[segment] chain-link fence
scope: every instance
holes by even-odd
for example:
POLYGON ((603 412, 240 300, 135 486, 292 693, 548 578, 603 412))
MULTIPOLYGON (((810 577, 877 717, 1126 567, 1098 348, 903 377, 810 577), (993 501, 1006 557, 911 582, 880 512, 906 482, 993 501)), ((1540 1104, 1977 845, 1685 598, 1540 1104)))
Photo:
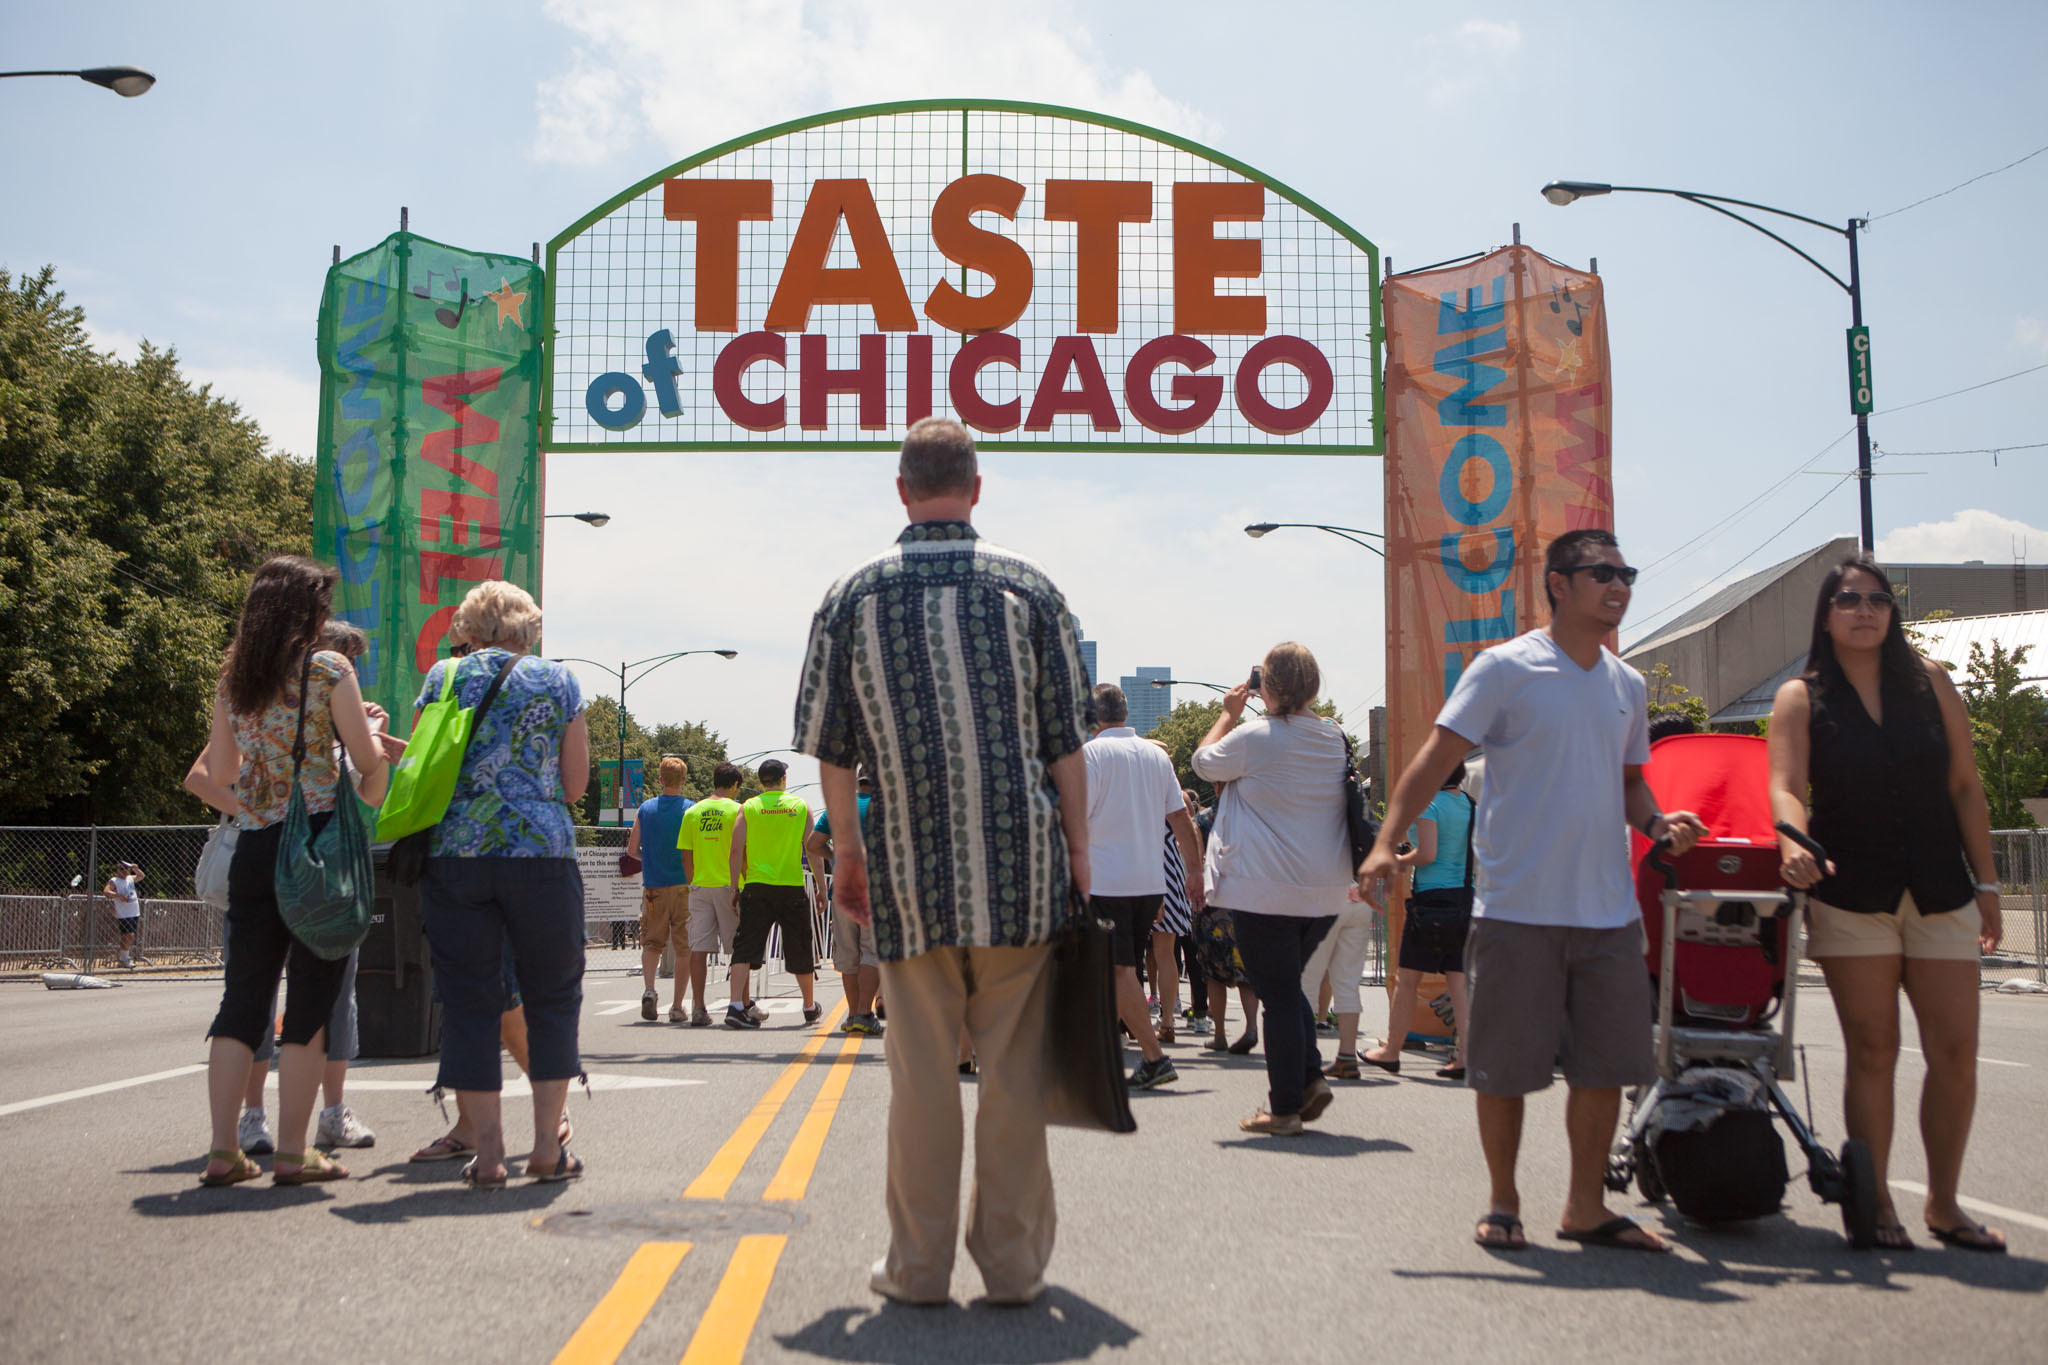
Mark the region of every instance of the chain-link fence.
MULTIPOLYGON (((193 872, 211 825, 120 827, 0 827, 0 972, 104 969, 118 957, 119 931, 107 884, 125 862, 140 868, 141 913, 135 951, 150 966, 217 967, 224 935, 223 915, 194 897, 193 872)), ((1982 961, 1986 985, 2014 979, 2048 982, 2048 829, 1993 831, 1993 846, 2004 911, 2002 947, 1982 961)), ((628 839, 629 827, 578 827, 579 859, 584 864, 587 971, 629 974, 640 970, 640 881, 617 876, 617 863, 628 839)), ((832 925, 821 886, 812 891, 815 952, 821 964, 831 956, 832 925)), ((1365 975, 1367 985, 1386 981, 1385 931, 1379 930, 1365 975)), ((771 939, 769 957, 780 960, 780 943, 771 939)))
POLYGON ((134 950, 147 964, 171 966, 218 965, 223 931, 223 915, 195 899, 192 874, 211 826, 0 827, 0 970, 93 969, 116 961, 121 940, 109 883, 126 863, 136 866, 140 914, 134 950))
POLYGON ((2020 978, 2048 984, 2048 829, 1994 831, 1992 837, 1997 879, 2001 887, 2003 938, 1997 953, 1983 958, 1982 977, 1987 984, 2020 978))

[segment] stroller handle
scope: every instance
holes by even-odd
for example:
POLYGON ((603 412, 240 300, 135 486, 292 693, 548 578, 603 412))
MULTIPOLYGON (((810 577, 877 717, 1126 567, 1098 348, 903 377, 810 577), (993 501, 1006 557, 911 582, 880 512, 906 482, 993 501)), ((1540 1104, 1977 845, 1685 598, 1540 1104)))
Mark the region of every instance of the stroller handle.
POLYGON ((1675 864, 1666 856, 1672 844, 1671 837, 1667 835, 1653 841, 1644 858, 1644 864, 1662 875, 1667 889, 1675 890, 1678 886, 1678 876, 1675 864))
POLYGON ((1785 820, 1776 821, 1775 829, 1782 836, 1798 844, 1814 857, 1825 868, 1827 857, 1824 847, 1805 832, 1798 829, 1785 820))

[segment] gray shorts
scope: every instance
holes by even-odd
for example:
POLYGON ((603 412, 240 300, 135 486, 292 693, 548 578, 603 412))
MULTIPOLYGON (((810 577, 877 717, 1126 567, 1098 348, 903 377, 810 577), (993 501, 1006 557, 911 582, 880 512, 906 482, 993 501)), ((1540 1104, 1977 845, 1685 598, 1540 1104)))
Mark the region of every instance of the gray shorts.
POLYGON ((1466 1019, 1460 1021, 1470 1088, 1498 1096, 1521 1096, 1547 1087, 1560 1063, 1567 1085, 1591 1090, 1649 1083, 1655 1073, 1652 1039, 1653 1001, 1640 921, 1616 929, 1587 929, 1478 918, 1472 921, 1464 955, 1469 998, 1466 1019))
POLYGON ((688 937, 689 950, 695 952, 731 954, 736 936, 738 917, 735 888, 729 885, 718 887, 692 887, 689 892, 688 937))
POLYGON ((852 917, 834 906, 833 914, 832 962, 835 970, 844 975, 854 975, 863 967, 880 967, 874 924, 860 925, 852 917))

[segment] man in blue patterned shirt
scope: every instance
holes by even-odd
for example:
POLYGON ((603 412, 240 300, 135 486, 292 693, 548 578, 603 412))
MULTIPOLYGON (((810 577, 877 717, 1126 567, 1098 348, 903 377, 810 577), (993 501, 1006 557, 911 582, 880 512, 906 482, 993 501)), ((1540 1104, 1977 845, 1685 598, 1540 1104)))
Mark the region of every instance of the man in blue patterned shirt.
POLYGON ((903 447, 896 488, 911 521, 893 546, 833 584, 814 618, 796 711, 795 749, 820 759, 822 791, 833 829, 863 831, 836 849, 835 901, 861 924, 873 921, 890 1015, 887 1198, 892 1240, 870 1277, 876 1292, 906 1303, 947 1303, 958 1230, 962 1124, 955 1046, 964 1027, 980 1063, 976 1174, 966 1241, 993 1303, 1029 1304, 1042 1292, 1057 1221, 1045 1139, 1043 1064, 1052 940, 1075 894, 1089 891, 1084 744, 1088 687, 1073 620, 1059 591, 1036 562, 979 539, 969 521, 981 489, 973 443, 958 422, 930 417, 913 425, 903 447), (878 800, 864 829, 857 816, 856 765, 874 775, 878 800))

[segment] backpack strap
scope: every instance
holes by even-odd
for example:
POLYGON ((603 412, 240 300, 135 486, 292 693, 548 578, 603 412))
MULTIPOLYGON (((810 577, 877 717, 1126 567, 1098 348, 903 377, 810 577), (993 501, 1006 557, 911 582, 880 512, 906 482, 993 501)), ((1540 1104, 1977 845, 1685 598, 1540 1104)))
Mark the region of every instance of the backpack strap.
MULTIPOLYGON (((477 708, 468 735, 465 740, 464 753, 465 759, 469 744, 474 741, 476 733, 507 678, 514 669, 521 655, 512 654, 500 668, 488 687, 477 708)), ((451 677, 450 688, 454 688, 454 681, 451 677)))
POLYGON ((1468 820, 1465 841, 1464 887, 1468 890, 1472 889, 1474 882, 1471 853, 1474 828, 1476 824, 1476 801, 1463 791, 1459 793, 1468 803, 1468 820))

